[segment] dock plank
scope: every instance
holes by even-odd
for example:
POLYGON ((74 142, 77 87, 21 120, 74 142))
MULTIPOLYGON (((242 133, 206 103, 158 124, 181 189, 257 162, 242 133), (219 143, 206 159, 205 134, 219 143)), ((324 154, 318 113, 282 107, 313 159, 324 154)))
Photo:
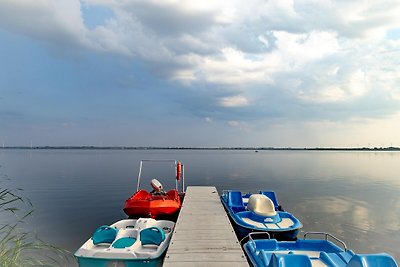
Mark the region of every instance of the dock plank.
POLYGON ((181 209, 171 242, 166 255, 163 266, 169 267, 174 266, 205 266, 209 267, 218 266, 249 266, 234 232, 233 228, 220 201, 216 188, 209 186, 189 186, 181 209))

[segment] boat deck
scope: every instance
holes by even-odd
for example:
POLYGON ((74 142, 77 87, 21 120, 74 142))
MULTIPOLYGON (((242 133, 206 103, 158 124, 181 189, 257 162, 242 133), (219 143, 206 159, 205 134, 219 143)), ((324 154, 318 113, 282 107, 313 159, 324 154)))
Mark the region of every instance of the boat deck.
POLYGON ((209 267, 216 266, 249 266, 226 213, 222 205, 216 188, 211 186, 189 186, 187 190, 181 210, 176 224, 174 233, 164 261, 163 266, 169 267, 174 266, 205 266, 209 267))

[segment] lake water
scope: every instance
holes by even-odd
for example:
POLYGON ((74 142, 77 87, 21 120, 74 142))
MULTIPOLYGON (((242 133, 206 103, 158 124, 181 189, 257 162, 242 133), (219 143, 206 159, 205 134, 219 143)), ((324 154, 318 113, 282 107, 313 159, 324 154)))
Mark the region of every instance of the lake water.
MULTIPOLYGON (((237 189, 243 191, 256 192, 260 190, 274 190, 281 205, 301 220, 304 226, 302 231, 322 231, 329 232, 346 242, 349 248, 360 253, 388 252, 400 263, 400 152, 268 151, 238 151, 186 150, 8 150, 0 150, 0 171, 1 187, 23 188, 21 195, 30 199, 34 208, 34 212, 25 227, 32 229, 42 239, 73 252, 90 236, 96 227, 105 224, 109 224, 126 217, 122 210, 125 199, 135 192, 140 159, 178 159, 185 164, 186 185, 215 185, 220 192, 225 189, 237 189)), ((173 174, 172 167, 164 168, 148 175, 161 181, 171 177, 163 177, 162 172, 173 174)))

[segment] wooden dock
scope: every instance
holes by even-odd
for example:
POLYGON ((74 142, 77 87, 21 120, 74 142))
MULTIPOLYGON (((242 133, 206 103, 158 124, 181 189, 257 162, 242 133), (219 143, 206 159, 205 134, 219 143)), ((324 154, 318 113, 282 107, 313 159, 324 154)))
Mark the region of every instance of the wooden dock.
POLYGON ((217 191, 215 187, 205 186, 189 186, 176 224, 174 233, 164 261, 163 266, 169 267, 176 266, 205 266, 209 267, 216 266, 249 266, 238 241, 228 217, 222 205, 217 191))

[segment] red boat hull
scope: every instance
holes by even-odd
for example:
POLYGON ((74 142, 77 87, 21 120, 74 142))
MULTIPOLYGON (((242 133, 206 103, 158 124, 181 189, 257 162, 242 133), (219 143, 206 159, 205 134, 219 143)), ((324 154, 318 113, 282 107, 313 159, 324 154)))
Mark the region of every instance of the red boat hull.
POLYGON ((128 216, 133 217, 146 217, 157 218, 166 216, 170 216, 174 215, 178 213, 181 207, 181 200, 177 190, 172 190, 168 191, 165 195, 154 195, 145 190, 140 190, 125 201, 124 211, 128 216))

